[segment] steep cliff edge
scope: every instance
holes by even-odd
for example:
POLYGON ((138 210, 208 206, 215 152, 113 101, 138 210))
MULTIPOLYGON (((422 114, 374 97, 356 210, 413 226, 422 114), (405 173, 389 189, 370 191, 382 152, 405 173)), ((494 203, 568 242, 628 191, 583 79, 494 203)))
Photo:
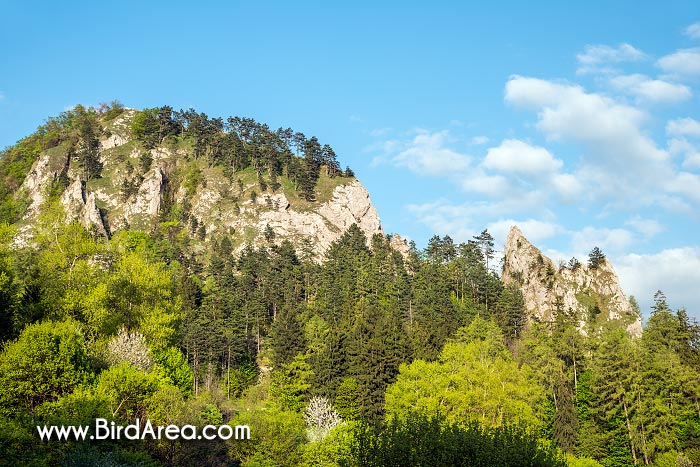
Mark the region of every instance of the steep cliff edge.
POLYGON ((514 283, 518 285, 524 296, 528 317, 546 321, 554 320, 557 313, 565 313, 579 323, 579 328, 583 330, 588 322, 619 321, 633 337, 641 335, 641 317, 631 306, 627 297, 621 287, 617 276, 610 262, 606 258, 594 269, 583 263, 559 267, 526 239, 518 228, 513 226, 510 230, 505 247, 502 280, 507 284, 514 283))

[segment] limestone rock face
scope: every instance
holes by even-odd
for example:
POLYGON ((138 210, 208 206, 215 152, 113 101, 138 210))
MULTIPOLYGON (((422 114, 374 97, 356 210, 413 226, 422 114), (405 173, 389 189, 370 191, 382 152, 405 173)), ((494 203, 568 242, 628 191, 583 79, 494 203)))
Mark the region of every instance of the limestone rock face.
POLYGON ((560 268, 525 238, 520 230, 514 226, 510 231, 506 241, 502 279, 506 284, 513 283, 518 285, 523 294, 529 319, 536 318, 542 321, 550 321, 554 319, 558 310, 576 318, 582 330, 592 315, 601 315, 604 319, 619 321, 626 326, 629 334, 633 336, 641 336, 641 317, 632 309, 626 296, 620 285, 619 280, 610 262, 606 259, 596 269, 591 269, 583 262, 574 268, 565 267, 560 268))
MULTIPOLYGON (((301 246, 320 261, 333 241, 337 241, 352 224, 357 224, 370 241, 372 235, 384 233, 376 210, 365 187, 355 178, 322 176, 317 187, 317 201, 309 201, 300 196, 296 182, 282 175, 273 190, 267 175, 244 169, 226 174, 223 168, 194 157, 187 143, 168 141, 150 150, 150 169, 143 162, 144 147, 131 136, 131 120, 137 111, 128 108, 121 115, 105 124, 104 133, 100 141, 99 155, 102 166, 101 176, 83 182, 81 167, 68 157, 68 148, 55 147, 42 153, 25 179, 21 191, 31 202, 20 229, 22 245, 31 242, 33 227, 54 181, 67 178, 69 184, 60 197, 60 202, 66 213, 66 222, 78 221, 89 230, 105 236, 124 228, 150 230, 158 219, 165 203, 179 212, 180 227, 198 238, 192 247, 204 252, 205 243, 229 234, 236 252, 249 244, 258 247, 290 240, 299 250, 301 246)), ((390 239, 391 246, 407 257, 410 247, 397 235, 390 239)))
POLYGON ((393 234, 390 239, 390 245, 394 250, 399 251, 405 260, 409 256, 411 249, 404 238, 397 234, 393 234))
POLYGON ((46 200, 46 193, 48 188, 53 181, 59 178, 60 174, 64 171, 68 163, 68 153, 63 153, 51 154, 45 153, 40 156, 23 182, 21 190, 27 194, 31 202, 26 216, 31 216, 35 215, 46 200))
POLYGON ((107 232, 99 210, 96 204, 96 198, 94 193, 85 194, 83 188, 81 179, 76 179, 64 192, 61 197, 60 201, 66 212, 66 221, 69 222, 77 221, 87 229, 93 231, 102 236, 107 236, 107 232))
POLYGON ((126 205, 124 211, 124 217, 129 221, 133 220, 134 216, 139 215, 151 218, 157 216, 160 210, 164 180, 163 173, 160 168, 156 167, 145 174, 145 177, 138 190, 135 201, 126 205))
POLYGON ((353 223, 358 225, 369 240, 375 233, 383 234, 379 217, 366 189, 358 180, 354 180, 347 184, 338 186, 334 190, 332 199, 323 204, 316 210, 308 212, 302 212, 282 207, 290 205, 285 199, 280 202, 278 209, 264 212, 260 215, 256 230, 262 233, 268 224, 278 237, 285 238, 306 238, 312 242, 316 251, 322 256, 332 242, 338 239, 353 223))

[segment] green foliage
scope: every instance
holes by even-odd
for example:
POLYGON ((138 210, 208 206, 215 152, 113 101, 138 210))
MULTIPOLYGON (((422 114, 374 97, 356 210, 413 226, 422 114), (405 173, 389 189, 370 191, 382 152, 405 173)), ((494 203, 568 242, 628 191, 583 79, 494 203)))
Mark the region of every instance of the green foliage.
POLYGON ((351 447, 351 461, 341 461, 340 466, 430 466, 435 467, 446 466, 492 466, 496 467, 517 466, 567 466, 563 456, 550 446, 539 442, 536 437, 516 427, 510 426, 495 428, 484 428, 476 423, 464 425, 450 422, 438 415, 413 414, 409 413, 402 419, 394 419, 379 429, 373 429, 367 426, 360 425, 354 430, 351 447))
POLYGON ((147 415, 147 405, 149 398, 154 395, 163 382, 154 374, 143 372, 126 363, 122 363, 101 373, 96 386, 96 393, 103 398, 107 403, 110 417, 127 422, 131 422, 147 415))
POLYGON ((297 355, 292 361, 274 374, 271 389, 271 393, 274 397, 275 404, 279 406, 282 410, 297 412, 301 412, 306 402, 306 392, 310 387, 309 381, 313 374, 311 367, 307 362, 306 356, 301 355, 297 355))
POLYGON ((154 374, 158 375, 162 379, 166 379, 172 384, 176 386, 184 396, 192 395, 194 375, 183 354, 177 349, 173 347, 169 347, 155 352, 154 357, 156 364, 153 370, 154 374))
POLYGON ((0 409, 7 413, 19 408, 32 412, 42 403, 54 401, 64 394, 68 393, 88 378, 89 374, 87 355, 84 338, 76 322, 45 322, 30 325, 24 329, 17 340, 10 343, 5 347, 0 355, 0 409))
POLYGON ((230 425, 246 425, 250 427, 251 435, 255 437, 255 442, 243 441, 231 441, 229 446, 233 458, 242 461, 242 465, 247 467, 260 466, 299 466, 302 462, 304 451, 305 433, 303 420, 299 412, 287 411, 272 408, 267 410, 253 410, 240 412, 231 420, 230 425))
POLYGON ((588 268, 593 269, 597 269, 605 260, 605 256, 599 247, 595 246, 589 254, 588 268))
POLYGON ((437 362, 425 362, 417 359, 410 365, 402 365, 397 381, 387 390, 386 401, 387 414, 392 418, 401 418, 412 411, 427 415, 439 413, 452 423, 468 423, 474 421, 493 427, 515 423, 532 428, 540 427, 539 409, 544 397, 542 389, 531 381, 529 367, 519 368, 503 345, 500 332, 495 324, 476 318, 469 327, 460 330, 455 340, 446 344, 437 362))
POLYGON ((143 144, 144 148, 148 149, 152 149, 160 142, 158 132, 159 128, 158 121, 157 109, 145 109, 145 110, 137 112, 131 121, 131 131, 133 136, 143 144))
POLYGON ((585 457, 579 458, 571 455, 566 455, 566 463, 568 467, 604 467, 600 463, 591 458, 585 457))

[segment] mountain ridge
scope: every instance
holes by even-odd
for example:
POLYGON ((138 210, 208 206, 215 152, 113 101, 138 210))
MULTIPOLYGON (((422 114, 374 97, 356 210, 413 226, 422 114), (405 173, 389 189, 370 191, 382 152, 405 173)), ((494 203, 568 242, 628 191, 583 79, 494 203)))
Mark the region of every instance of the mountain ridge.
MULTIPOLYGON (((250 152, 251 164, 227 172, 228 167, 196 154, 198 141, 188 136, 174 135, 164 138, 156 144, 148 144, 136 137, 138 121, 146 110, 123 109, 114 119, 97 118, 99 133, 94 145, 101 176, 87 179, 81 175, 84 167, 76 163, 75 142, 62 142, 40 152, 15 196, 25 198, 29 205, 22 219, 18 245, 27 245, 32 236, 32 228, 52 191, 58 191, 58 202, 66 213, 66 222, 76 221, 95 234, 106 237, 119 230, 132 227, 147 230, 164 217, 165 209, 180 211, 173 216, 189 227, 194 237, 203 242, 222 235, 230 235, 238 252, 247 244, 256 247, 288 239, 298 247, 305 243, 314 245, 313 254, 319 257, 354 222, 369 239, 375 234, 383 234, 380 219, 367 191, 348 169, 340 171, 331 148, 324 146, 332 155, 330 160, 321 159, 319 148, 305 149, 316 138, 307 139, 299 133, 293 135, 304 142, 296 142, 296 150, 315 151, 315 161, 306 153, 303 158, 291 154, 291 144, 281 144, 277 134, 269 131, 265 125, 245 123, 263 136, 245 136, 233 138, 232 149, 217 149, 222 152, 250 152), (300 191, 308 172, 316 170, 316 182, 310 196, 300 191), (273 157, 284 158, 286 166, 278 161, 268 162, 273 157), (273 152, 270 141, 279 145, 273 152)), ((232 130, 217 132, 223 138, 233 134, 232 130)), ((171 125, 176 120, 172 113, 165 118, 171 125)), ((230 118, 231 126, 247 120, 230 118)), ((76 145, 83 146, 85 137, 81 135, 76 145)), ((242 157, 235 153, 229 158, 242 157)))

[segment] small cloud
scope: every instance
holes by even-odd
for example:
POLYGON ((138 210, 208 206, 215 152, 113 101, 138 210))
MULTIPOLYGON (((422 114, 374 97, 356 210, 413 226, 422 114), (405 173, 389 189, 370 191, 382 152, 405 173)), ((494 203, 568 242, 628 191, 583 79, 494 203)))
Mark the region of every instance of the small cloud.
POLYGON ((688 37, 692 39, 700 39, 700 22, 696 22, 684 28, 683 34, 688 37))
POLYGON ((649 254, 628 254, 612 259, 620 278, 622 286, 627 293, 635 296, 643 306, 642 310, 646 312, 652 304, 652 298, 656 290, 662 290, 667 296, 672 307, 687 307, 689 311, 699 317, 697 311, 700 307, 700 297, 697 293, 697 285, 700 281, 700 248, 694 246, 661 250, 657 253, 649 254), (644 270, 644 274, 639 273, 644 270))
POLYGON ((512 187, 508 180, 504 177, 500 175, 488 175, 478 170, 463 178, 461 185, 464 190, 478 193, 493 197, 505 197, 512 192, 512 187))
POLYGON ((358 116, 354 115, 350 115, 349 114, 348 119, 351 123, 363 123, 364 121, 364 119, 358 116))
POLYGON ((484 136, 474 136, 469 142, 473 145, 482 145, 487 143, 491 140, 488 137, 484 136))
POLYGON ((687 169, 700 169, 700 147, 696 142, 695 144, 690 142, 684 138, 674 138, 670 140, 668 148, 669 152, 674 155, 683 155, 684 157, 683 167, 687 169))
POLYGON ((700 176, 693 173, 681 171, 677 173, 669 180, 665 181, 664 185, 667 191, 672 193, 676 193, 693 200, 698 203, 700 203, 700 176))
POLYGON ((671 54, 665 56, 661 58, 656 62, 656 66, 668 73, 675 76, 692 77, 696 77, 700 76, 700 48, 690 48, 688 49, 681 49, 671 54))
POLYGON ((5 99, 5 95, 1 90, 0 92, 0 101, 4 100, 5 99))
POLYGON ((445 176, 454 176, 465 172, 470 164, 470 157, 450 149, 446 145, 450 137, 446 130, 432 133, 419 129, 419 134, 402 150, 390 160, 396 166, 405 167, 412 171, 422 175, 445 176))
POLYGON ((574 249, 584 248, 590 251, 593 247, 597 246, 604 250, 622 251, 632 243, 633 237, 629 230, 617 228, 612 229, 606 228, 596 228, 589 226, 581 230, 572 234, 571 240, 571 244, 574 249))
POLYGON ((557 170, 562 167, 563 163, 561 160, 555 159, 549 151, 543 147, 533 146, 519 140, 513 139, 503 140, 500 146, 489 149, 483 165, 490 169, 510 173, 537 174, 549 173, 557 170))
POLYGON ((675 103, 689 99, 692 95, 690 88, 684 85, 672 83, 663 80, 653 79, 640 74, 616 76, 610 80, 612 86, 623 92, 633 95, 641 100, 645 101, 661 103, 675 103))
POLYGON ((610 67, 611 64, 640 61, 646 58, 646 54, 627 43, 623 43, 616 47, 612 47, 607 45, 590 45, 586 46, 584 52, 577 54, 577 59, 579 66, 576 72, 582 74, 589 73, 610 73, 614 71, 614 68, 610 67))
POLYGON ((638 215, 630 219, 625 222, 625 224, 631 227, 648 239, 653 237, 667 229, 657 221, 653 219, 649 219, 643 218, 638 215))
POLYGON ((579 200, 584 190, 584 186, 580 180, 572 174, 564 173, 555 173, 551 178, 551 184, 556 193, 566 202, 573 202, 579 200))
POLYGON ((369 131, 370 136, 377 137, 381 137, 386 135, 392 131, 392 128, 386 127, 384 128, 380 128, 374 129, 369 131))
POLYGON ((700 120, 696 120, 689 118, 682 118, 669 121, 666 126, 666 133, 675 136, 689 136, 700 137, 700 120))

